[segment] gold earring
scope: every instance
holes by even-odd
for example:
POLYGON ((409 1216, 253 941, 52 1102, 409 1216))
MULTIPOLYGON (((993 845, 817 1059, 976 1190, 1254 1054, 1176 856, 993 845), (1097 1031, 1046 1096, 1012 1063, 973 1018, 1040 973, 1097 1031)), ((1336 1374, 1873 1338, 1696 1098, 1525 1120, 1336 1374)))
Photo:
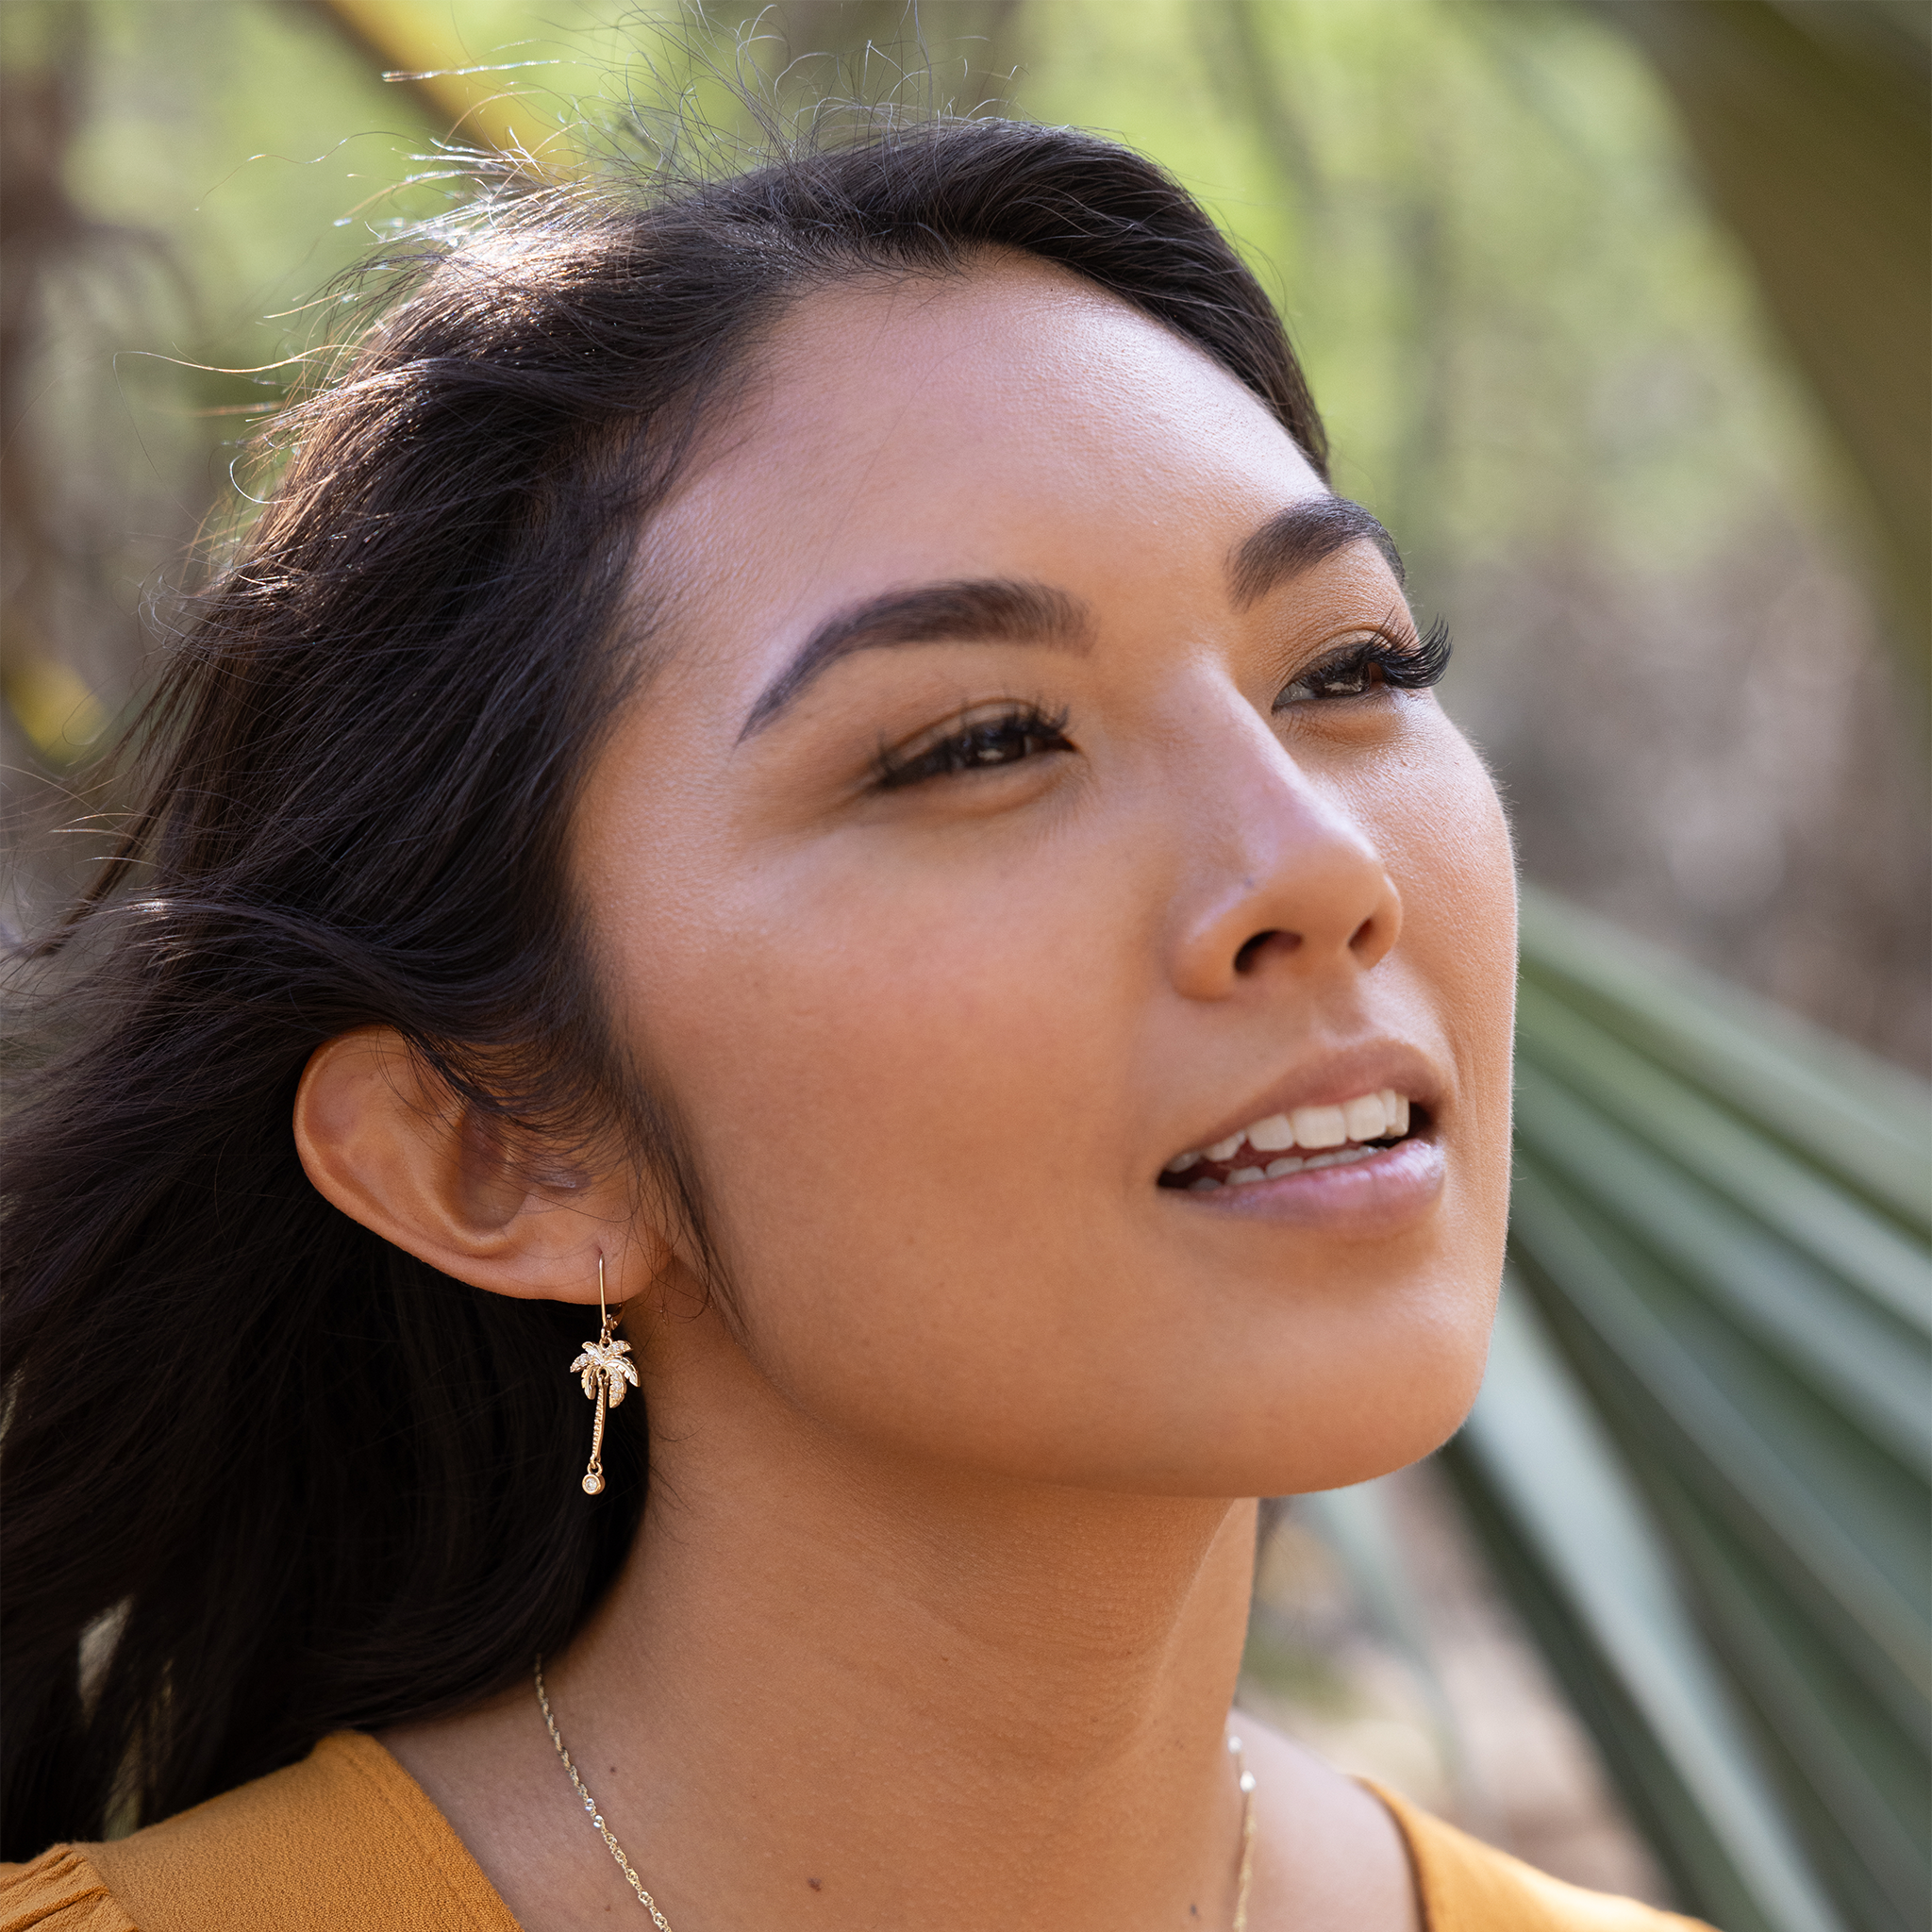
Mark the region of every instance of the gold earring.
POLYGON ((605 1432, 607 1409, 622 1404, 628 1387, 638 1387, 636 1369, 625 1357, 631 1353, 629 1342, 613 1339, 613 1330, 623 1309, 609 1310, 605 1301, 605 1259, 600 1250, 598 1264, 601 1330, 598 1340, 587 1343, 571 1366, 571 1373, 578 1374, 585 1396, 596 1403, 591 1457, 580 1486, 587 1494, 595 1495, 605 1487, 600 1455, 605 1432))

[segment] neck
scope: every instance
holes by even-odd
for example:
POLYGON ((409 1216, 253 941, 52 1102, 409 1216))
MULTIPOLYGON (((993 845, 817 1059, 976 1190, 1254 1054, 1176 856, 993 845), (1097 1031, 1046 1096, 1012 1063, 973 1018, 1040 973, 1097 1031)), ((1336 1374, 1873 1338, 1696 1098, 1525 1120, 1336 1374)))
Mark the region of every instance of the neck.
MULTIPOLYGON (((838 1925, 1216 1926, 1230 1921, 1241 1806, 1223 1739, 1244 1632, 1253 1553, 1253 1505, 1072 1491, 937 1470, 837 1436, 798 1412, 717 1333, 684 1337, 646 1373, 653 1428, 652 1501, 630 1561, 592 1623, 547 1674, 560 1726, 613 1830, 678 1931, 692 1924, 791 1923, 803 1911, 838 1925)), ((569 1794, 553 1764, 558 1831, 572 1824, 569 1794)), ((585 1830, 580 1857, 604 1856, 585 1830)))

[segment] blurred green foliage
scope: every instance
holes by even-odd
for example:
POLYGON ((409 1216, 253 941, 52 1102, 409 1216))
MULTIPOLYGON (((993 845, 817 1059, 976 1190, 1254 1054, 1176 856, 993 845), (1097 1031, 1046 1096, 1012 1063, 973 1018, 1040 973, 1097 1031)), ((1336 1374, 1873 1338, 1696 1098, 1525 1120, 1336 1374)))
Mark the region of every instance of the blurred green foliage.
POLYGON ((1600 12, 1637 37, 1667 84, 1716 203, 1749 252, 1764 297, 1866 484, 1866 504, 1891 576, 1895 610, 1923 676, 1932 646, 1932 358, 1925 352, 1932 323, 1932 11, 1916 0, 1775 0, 1772 4, 1684 6, 1670 0, 1595 0, 1600 12))
POLYGON ((1932 1891, 1932 1108, 1921 1086, 1563 906, 1532 893, 1525 906, 1518 1045, 1518 1158, 1504 1320, 1482 1401, 1447 1461, 1502 1574, 1591 1726, 1633 1809, 1692 1907, 1733 1932, 1846 1924, 1872 1932, 1912 1932, 1932 1891))

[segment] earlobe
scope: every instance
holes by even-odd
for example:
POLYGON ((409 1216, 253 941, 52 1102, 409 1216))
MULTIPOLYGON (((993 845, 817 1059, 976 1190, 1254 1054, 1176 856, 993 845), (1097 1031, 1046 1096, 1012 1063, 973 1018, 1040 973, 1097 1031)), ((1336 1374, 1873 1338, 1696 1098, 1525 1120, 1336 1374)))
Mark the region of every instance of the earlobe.
POLYGON ((599 1254, 619 1278, 655 1274, 650 1256, 639 1253, 626 1206, 599 1176, 539 1186, 519 1174, 490 1124, 425 1069, 395 1028, 362 1027, 327 1041, 311 1056, 298 1088, 291 1122, 298 1153, 309 1180, 333 1205, 389 1241, 459 1280, 511 1297, 595 1302, 599 1254))

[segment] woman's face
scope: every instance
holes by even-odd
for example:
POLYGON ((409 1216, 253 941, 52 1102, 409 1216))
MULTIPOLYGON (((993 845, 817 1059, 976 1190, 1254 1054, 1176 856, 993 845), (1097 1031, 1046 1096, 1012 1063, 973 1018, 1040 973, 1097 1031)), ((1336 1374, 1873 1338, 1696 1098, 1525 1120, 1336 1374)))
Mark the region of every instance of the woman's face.
POLYGON ((778 328, 737 418, 720 428, 648 533, 638 568, 664 660, 600 758, 578 824, 577 862, 620 1028, 686 1120, 733 1296, 728 1345, 813 1423, 891 1452, 1008 1477, 1230 1497, 1358 1481, 1426 1453, 1459 1422, 1478 1382, 1503 1250, 1515 912, 1511 849, 1491 781, 1430 693, 1382 685, 1366 652, 1418 647, 1397 578, 1257 400, 1196 349, 1092 287, 1038 263, 1001 258, 954 279, 857 281, 807 297, 778 328))

